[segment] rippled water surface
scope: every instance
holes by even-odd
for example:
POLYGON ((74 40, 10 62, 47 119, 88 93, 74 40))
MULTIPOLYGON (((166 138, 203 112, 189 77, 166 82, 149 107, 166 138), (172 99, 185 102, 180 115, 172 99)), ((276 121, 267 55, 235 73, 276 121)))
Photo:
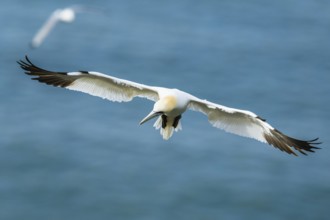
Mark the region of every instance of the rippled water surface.
POLYGON ((89 1, 34 1, 4 0, 0 8, 1 46, 0 67, 0 218, 8 220, 67 219, 165 219, 213 220, 219 219, 327 219, 329 215, 330 193, 329 113, 330 75, 330 2, 305 0, 253 1, 197 1, 181 0, 155 1, 111 0, 89 1), (151 110, 153 103, 140 98, 128 103, 113 103, 84 94, 47 86, 31 81, 15 63, 27 54, 36 65, 47 69, 60 71, 93 70, 146 84, 179 88, 201 98, 232 107, 251 110, 285 133, 301 139, 321 138, 323 149, 308 156, 293 157, 259 142, 229 134, 211 127, 203 114, 186 112, 182 120, 183 130, 165 142, 150 122, 140 126, 139 121, 151 110), (100 12, 80 13, 72 24, 58 24, 40 48, 29 49, 29 41, 54 9, 69 6, 74 4, 87 5, 100 12))

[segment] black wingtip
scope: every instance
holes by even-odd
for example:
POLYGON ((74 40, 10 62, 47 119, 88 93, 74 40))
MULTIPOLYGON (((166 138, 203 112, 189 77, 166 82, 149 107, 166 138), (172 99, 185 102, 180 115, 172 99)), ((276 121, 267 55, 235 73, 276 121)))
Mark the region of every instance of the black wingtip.
POLYGON ((26 70, 29 68, 27 67, 33 66, 33 67, 35 66, 29 59, 27 55, 25 55, 25 60, 18 60, 17 62, 20 66, 22 69, 26 70))
POLYGON ((30 75, 28 76, 33 76, 32 80, 36 80, 42 83, 55 86, 58 87, 66 87, 70 85, 76 79, 73 77, 67 77, 67 72, 63 72, 51 71, 41 68, 33 64, 27 55, 25 55, 25 60, 21 60, 17 61, 17 62, 24 71, 25 69, 25 74, 30 75))
POLYGON ((22 59, 22 60, 17 61, 17 62, 24 71, 25 69, 25 74, 30 75, 32 74, 33 69, 38 69, 30 60, 26 54, 25 56, 25 60, 22 59))
POLYGON ((22 60, 17 61, 17 62, 24 71, 25 69, 25 73, 28 75, 38 75, 44 73, 50 73, 51 71, 46 70, 39 67, 33 64, 31 60, 29 59, 28 55, 25 55, 25 60, 22 59, 22 60))
POLYGON ((25 59, 29 65, 35 67, 35 66, 30 60, 28 56, 29 55, 25 55, 25 59))
POLYGON ((319 147, 314 146, 317 145, 318 145, 322 143, 323 142, 318 142, 319 138, 317 138, 310 140, 300 140, 296 139, 286 136, 285 137, 289 142, 294 149, 298 151, 302 154, 307 156, 307 152, 314 153, 316 149, 317 150, 322 148, 319 147))
POLYGON ((265 138, 268 143, 281 150, 293 155, 298 156, 294 150, 295 150, 304 155, 307 155, 308 152, 315 152, 315 150, 320 149, 322 149, 321 148, 314 146, 322 143, 318 141, 320 139, 318 138, 317 138, 309 140, 301 140, 290 137, 286 135, 285 135, 276 129, 275 129, 270 132, 270 134, 265 134, 265 138))

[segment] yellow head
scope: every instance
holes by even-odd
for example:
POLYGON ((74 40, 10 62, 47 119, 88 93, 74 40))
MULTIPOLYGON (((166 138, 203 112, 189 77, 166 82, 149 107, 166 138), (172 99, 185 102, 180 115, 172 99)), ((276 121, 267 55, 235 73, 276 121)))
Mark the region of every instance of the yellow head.
POLYGON ((175 97, 173 96, 166 96, 162 98, 155 103, 154 106, 153 110, 139 123, 142 124, 151 119, 156 117, 170 112, 176 108, 177 101, 175 97))
POLYGON ((176 107, 177 101, 175 97, 173 96, 167 96, 163 98, 162 98, 155 103, 153 110, 155 112, 164 112, 162 113, 170 112, 176 107))

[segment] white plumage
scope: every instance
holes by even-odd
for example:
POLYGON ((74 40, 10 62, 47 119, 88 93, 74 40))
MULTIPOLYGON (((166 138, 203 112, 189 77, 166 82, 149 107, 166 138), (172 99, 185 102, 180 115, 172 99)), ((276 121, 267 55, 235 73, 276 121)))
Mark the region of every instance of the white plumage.
POLYGON ((50 32, 55 26, 58 22, 70 23, 74 21, 76 16, 76 13, 85 11, 87 9, 81 6, 71 6, 73 7, 69 7, 62 9, 57 9, 54 11, 52 13, 45 23, 41 27, 33 38, 31 42, 31 48, 35 48, 39 47, 50 32))
POLYGON ((160 129, 160 132, 164 139, 168 139, 172 136, 174 131, 178 131, 182 129, 180 120, 183 113, 188 109, 200 112, 206 115, 210 123, 215 127, 237 135, 255 139, 262 142, 267 143, 287 153, 296 155, 293 148, 303 154, 307 152, 314 152, 313 150, 318 148, 312 145, 318 144, 317 139, 306 141, 295 139, 283 134, 252 112, 227 107, 205 100, 200 99, 188 93, 176 89, 172 89, 161 87, 150 86, 122 79, 96 72, 89 71, 67 72, 54 72, 43 69, 36 66, 26 57, 26 61, 18 61, 19 65, 26 71, 25 73, 36 77, 31 79, 51 85, 65 88, 86 93, 91 95, 118 102, 125 102, 130 101, 135 97, 139 97, 146 98, 155 102, 153 109, 139 124, 142 124, 153 118, 158 117, 154 125, 155 129, 160 129))

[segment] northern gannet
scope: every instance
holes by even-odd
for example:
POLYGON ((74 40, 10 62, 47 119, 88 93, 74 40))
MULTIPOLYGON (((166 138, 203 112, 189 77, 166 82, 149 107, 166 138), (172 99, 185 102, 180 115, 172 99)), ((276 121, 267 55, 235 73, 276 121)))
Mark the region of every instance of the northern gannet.
POLYGON ((314 152, 314 149, 320 149, 312 145, 320 144, 318 138, 311 140, 299 140, 286 135, 274 128, 263 119, 254 113, 249 111, 231 108, 198 98, 190 94, 177 89, 173 89, 161 87, 150 86, 118 78, 97 72, 91 71, 61 72, 50 71, 41 68, 33 64, 26 55, 26 61, 21 60, 17 62, 27 75, 36 76, 32 79, 46 84, 82 92, 105 99, 118 102, 126 102, 130 101, 135 97, 139 97, 146 98, 155 102, 153 109, 146 117, 141 120, 140 125, 156 117, 159 117, 154 124, 155 129, 160 129, 161 136, 166 140, 170 138, 174 131, 178 131, 182 129, 180 120, 182 115, 187 109, 197 111, 206 115, 210 123, 215 127, 237 135, 255 139, 262 142, 270 144, 277 148, 290 154, 297 155, 294 150, 306 155, 306 152, 314 152))

